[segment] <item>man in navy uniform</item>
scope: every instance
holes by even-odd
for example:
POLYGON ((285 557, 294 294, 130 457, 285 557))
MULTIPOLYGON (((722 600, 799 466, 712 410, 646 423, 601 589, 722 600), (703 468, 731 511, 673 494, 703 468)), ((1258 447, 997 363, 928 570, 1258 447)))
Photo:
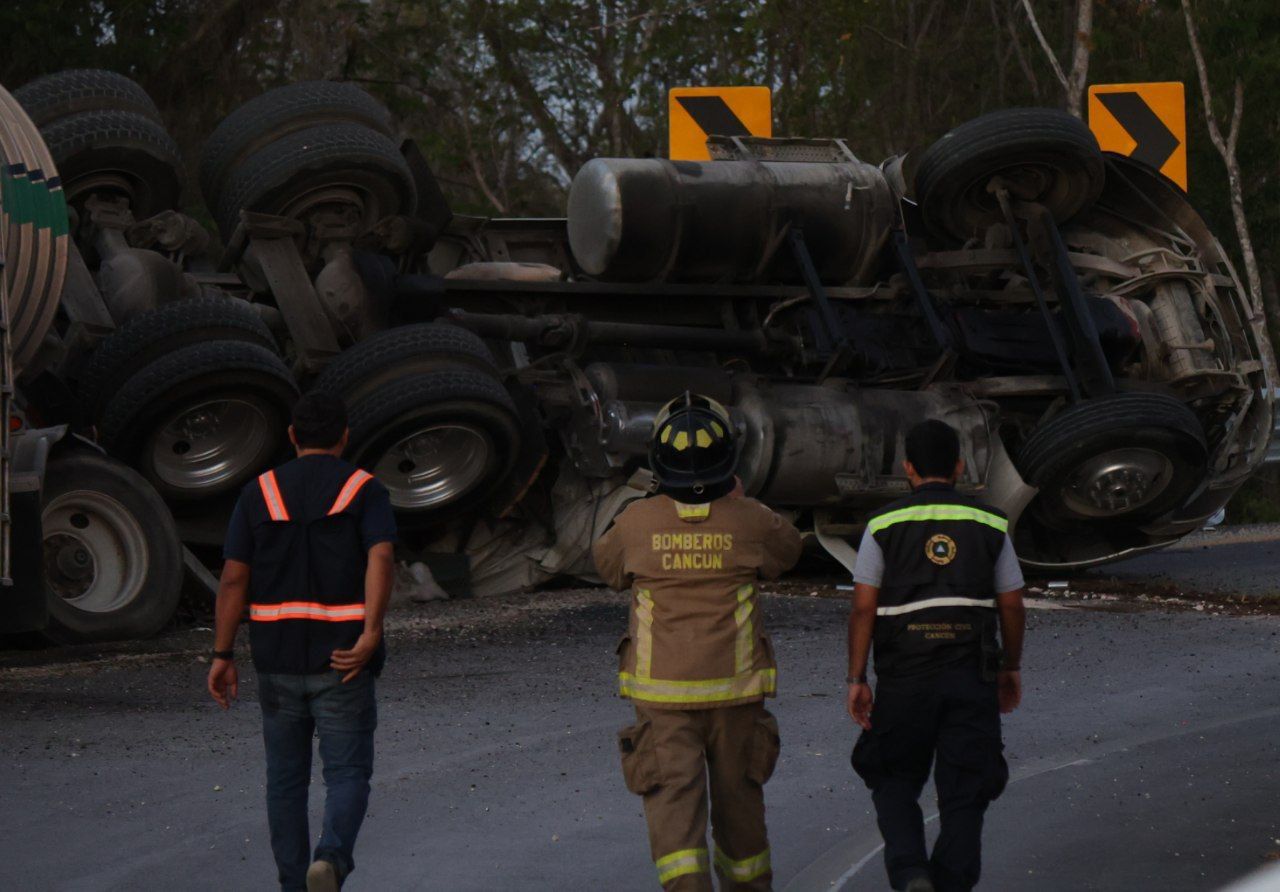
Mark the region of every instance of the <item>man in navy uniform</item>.
POLYGON ((299 400, 288 432, 298 457, 245 486, 233 513, 224 548, 225 563, 217 599, 215 648, 208 678, 208 691, 225 710, 239 692, 234 647, 237 628, 248 603, 252 659, 257 672, 267 760, 267 804, 271 843, 282 889, 335 892, 354 867, 353 850, 369 799, 376 720, 375 681, 385 661, 383 621, 393 582, 396 527, 387 490, 368 473, 340 459, 348 439, 347 411, 338 397, 310 393, 299 400), (313 737, 318 733, 326 792, 323 828, 313 856, 307 814, 313 737))
POLYGON ((982 823, 988 804, 1002 793, 1009 774, 1002 752, 1000 714, 1015 710, 1021 699, 1020 662, 1024 630, 1023 579, 1003 513, 957 492, 954 484, 964 471, 957 433, 942 421, 930 420, 913 427, 906 436, 904 469, 914 492, 870 518, 859 550, 849 628, 848 713, 863 729, 852 754, 852 765, 872 791, 891 887, 912 892, 971 890, 979 880, 982 823), (931 856, 926 853, 923 818, 918 799, 934 760, 941 828, 931 856), (864 673, 873 644, 877 685, 874 698, 864 673), (1003 647, 997 643, 997 620, 1003 647))

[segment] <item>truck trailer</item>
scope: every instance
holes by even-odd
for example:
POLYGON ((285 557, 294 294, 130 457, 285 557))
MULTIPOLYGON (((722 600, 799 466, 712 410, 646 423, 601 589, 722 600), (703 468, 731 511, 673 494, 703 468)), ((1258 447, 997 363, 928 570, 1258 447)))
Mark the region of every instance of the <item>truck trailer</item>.
MULTIPOLYGON (((445 583, 477 593, 520 590, 561 576, 591 578, 590 544, 626 502, 649 491, 646 446, 656 409, 687 388, 727 405, 743 442, 740 471, 746 493, 789 513, 840 561, 870 512, 905 493, 902 438, 915 421, 940 417, 960 431, 966 471, 960 485, 1008 513, 1020 555, 1030 567, 1060 573, 1170 545, 1214 515, 1263 461, 1271 433, 1275 367, 1259 306, 1240 284, 1227 254, 1178 188, 1141 162, 1103 152, 1082 122, 1056 109, 1004 109, 957 126, 921 153, 870 164, 844 139, 709 137, 710 162, 598 157, 573 174, 564 217, 506 219, 453 214, 422 153, 374 98, 350 83, 306 82, 270 90, 232 112, 205 140, 196 177, 216 233, 182 208, 183 164, 157 109, 138 84, 110 71, 61 71, 3 95, 2 117, 26 134, 20 172, 9 155, 5 195, 59 193, 36 242, 6 225, 15 416, 58 448, 126 473, 149 507, 130 512, 166 573, 181 572, 183 547, 215 547, 240 488, 287 453, 287 414, 297 394, 315 388, 343 395, 351 410, 350 458, 387 484, 402 527, 401 560, 426 562, 445 583)), ((76 517, 63 521, 45 494, 42 566, 52 594, 76 568, 76 517)), ((145 580, 96 614, 103 636, 131 602, 156 596, 132 551, 125 563, 145 580)))

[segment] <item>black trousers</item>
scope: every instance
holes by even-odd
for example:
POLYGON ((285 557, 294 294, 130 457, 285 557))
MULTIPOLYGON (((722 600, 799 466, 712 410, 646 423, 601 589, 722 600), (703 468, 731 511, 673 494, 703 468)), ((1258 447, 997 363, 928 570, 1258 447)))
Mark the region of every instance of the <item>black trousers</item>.
POLYGON ((977 662, 955 665, 927 675, 901 679, 879 678, 871 718, 872 728, 860 735, 852 754, 852 766, 872 791, 880 831, 885 842, 885 860, 891 887, 901 890, 916 876, 929 875, 937 892, 972 889, 979 881, 981 862, 981 834, 986 806, 1000 795, 1009 777, 1001 738, 1000 717, 995 682, 983 680, 977 662), (933 763, 941 827, 931 858, 926 852, 923 816, 918 800, 933 763))

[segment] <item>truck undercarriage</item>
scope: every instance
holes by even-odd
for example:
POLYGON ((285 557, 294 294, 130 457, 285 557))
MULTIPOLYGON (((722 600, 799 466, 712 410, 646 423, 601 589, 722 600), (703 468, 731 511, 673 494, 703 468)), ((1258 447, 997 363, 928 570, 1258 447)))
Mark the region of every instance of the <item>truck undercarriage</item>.
MULTIPOLYGON (((138 470, 167 502, 186 543, 215 543, 239 487, 282 455, 289 404, 300 389, 340 392, 352 409, 351 457, 388 484, 405 533, 401 557, 468 571, 471 591, 508 591, 562 575, 590 576, 589 544, 622 505, 648 488, 645 454, 654 411, 682 389, 701 391, 729 406, 744 441, 740 472, 747 492, 792 513, 840 558, 869 512, 904 493, 902 437, 914 421, 940 417, 960 430, 967 471, 960 484, 1011 514, 1020 556, 1033 567, 1081 568, 1173 542, 1219 510, 1263 459, 1271 431, 1273 362, 1262 322, 1220 246, 1181 193, 1154 171, 1119 156, 1103 156, 1079 121, 1045 109, 1001 111, 958 127, 921 155, 908 189, 901 158, 868 165, 840 140, 711 138, 712 162, 596 158, 575 175, 565 219, 483 219, 452 215, 413 142, 396 142, 387 112, 349 84, 298 84, 268 93, 229 116, 206 143, 200 182, 227 246, 219 252, 197 221, 180 213, 162 170, 177 163, 154 119, 123 141, 78 113, 40 125, 62 175, 72 222, 64 251, 52 325, 23 328, 18 399, 32 418, 77 429, 138 470)), ((11 302, 48 312, 48 301, 10 274, 11 302)))

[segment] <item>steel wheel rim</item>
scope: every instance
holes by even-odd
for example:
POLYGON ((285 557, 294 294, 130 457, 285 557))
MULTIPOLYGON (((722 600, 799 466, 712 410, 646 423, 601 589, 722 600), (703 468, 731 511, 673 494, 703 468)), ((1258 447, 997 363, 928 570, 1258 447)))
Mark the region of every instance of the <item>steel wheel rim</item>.
POLYGON ((1132 447, 1107 451, 1084 461, 1071 472, 1061 490, 1062 501, 1067 508, 1081 516, 1095 518, 1115 517, 1135 512, 1149 505, 1165 493, 1173 480, 1173 462, 1163 453, 1148 448, 1132 447))
POLYGON ((143 587, 149 562, 149 547, 141 524, 121 502, 99 491, 77 490, 59 495, 46 505, 43 512, 44 540, 44 569, 50 590, 70 606, 87 613, 110 613, 125 607, 137 598, 143 587))
POLYGON ((485 477, 494 454, 494 444, 489 434, 478 426, 457 422, 445 422, 425 426, 402 438, 379 457, 373 469, 374 475, 388 488, 394 507, 416 510, 440 506, 457 500, 477 487, 485 477))
POLYGON ((132 204, 136 201, 138 181, 135 176, 126 171, 110 169, 98 169, 75 178, 64 186, 69 201, 77 201, 95 192, 107 192, 125 197, 132 204))
POLYGON ((985 173, 961 193, 961 201, 977 212, 987 215, 1001 215, 1001 209, 997 197, 989 188, 989 184, 997 178, 1001 179, 1009 190, 1013 200, 1033 201, 1052 208, 1061 198, 1064 187, 1061 174, 1053 165, 1034 161, 1011 163, 995 171, 985 173))
POLYGON ((281 208, 280 215, 301 221, 315 214, 327 211, 342 214, 354 214, 354 221, 368 227, 393 211, 383 206, 386 186, 376 174, 363 174, 357 171, 349 171, 332 180, 304 190, 288 198, 281 208))
POLYGON ((276 425, 273 420, 274 413, 263 401, 251 398, 234 397, 212 399, 184 409, 168 418, 153 435, 150 447, 151 466, 158 480, 176 489, 193 490, 208 490, 239 479, 256 468, 265 452, 273 443, 276 425))

